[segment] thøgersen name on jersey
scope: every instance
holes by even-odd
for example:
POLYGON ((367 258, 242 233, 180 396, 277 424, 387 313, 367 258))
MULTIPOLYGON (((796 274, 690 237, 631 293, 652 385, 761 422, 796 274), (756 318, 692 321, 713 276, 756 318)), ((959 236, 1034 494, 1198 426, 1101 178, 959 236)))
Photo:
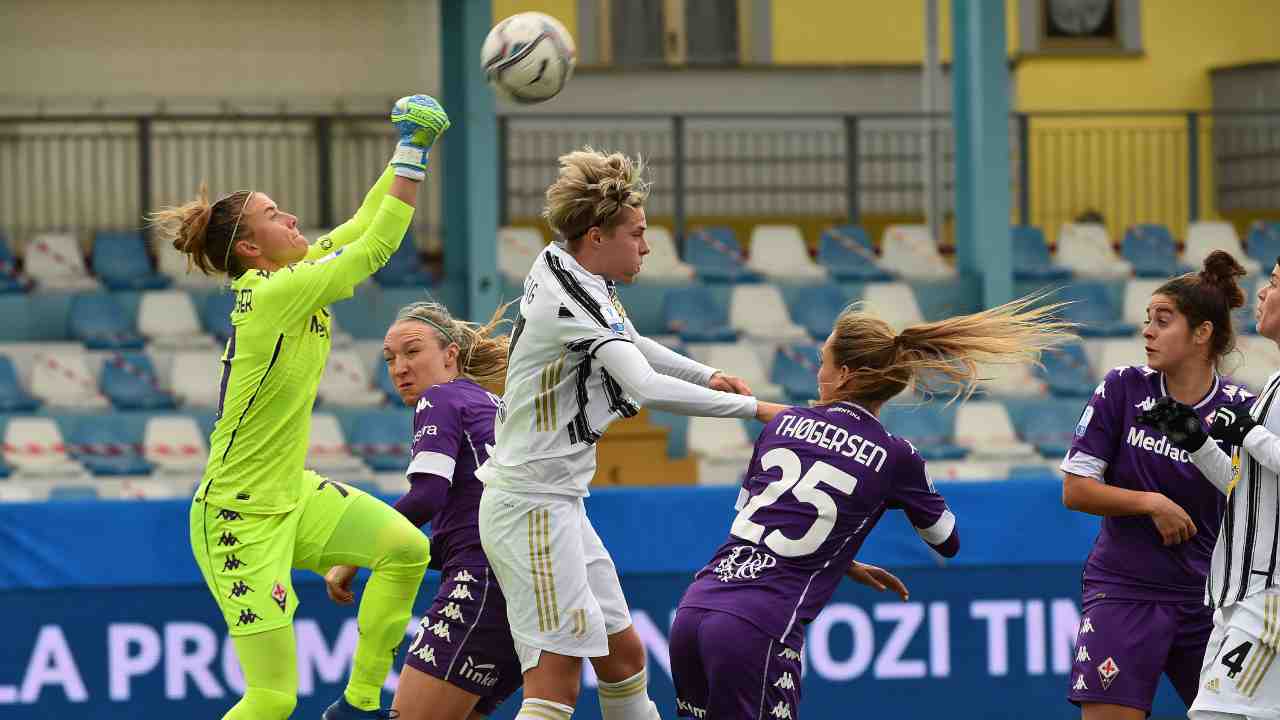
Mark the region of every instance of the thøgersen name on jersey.
POLYGON ((785 415, 775 430, 775 435, 797 439, 837 453, 847 458, 852 458, 858 463, 879 471, 887 456, 886 450, 877 444, 829 423, 811 418, 792 415, 785 415))

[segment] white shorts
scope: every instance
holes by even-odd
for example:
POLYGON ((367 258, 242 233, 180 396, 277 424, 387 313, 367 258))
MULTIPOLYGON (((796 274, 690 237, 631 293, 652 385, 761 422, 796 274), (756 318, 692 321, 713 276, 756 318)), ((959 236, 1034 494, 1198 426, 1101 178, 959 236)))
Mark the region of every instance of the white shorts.
POLYGON ((608 656, 608 636, 629 628, 632 622, 613 562, 586 515, 582 498, 543 494, 516 494, 486 485, 480 503, 478 519, 482 546, 505 597, 509 624, 522 672, 537 666, 542 651, 583 658, 608 656))
POLYGON ((1280 644, 1280 589, 1270 589, 1215 611, 1213 629, 1207 646, 1200 676, 1200 685, 1196 698, 1189 711, 1189 719, 1197 720, 1201 713, 1230 713, 1252 718, 1280 719, 1280 674, 1274 664, 1280 644))

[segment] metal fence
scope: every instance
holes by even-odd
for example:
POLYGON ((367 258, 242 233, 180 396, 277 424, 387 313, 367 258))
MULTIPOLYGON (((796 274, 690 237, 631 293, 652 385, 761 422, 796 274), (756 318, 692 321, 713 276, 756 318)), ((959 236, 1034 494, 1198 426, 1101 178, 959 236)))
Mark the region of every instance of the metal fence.
MULTIPOLYGON (((740 216, 850 218, 921 215, 933 184, 942 212, 952 209, 953 141, 949 116, 910 114, 812 115, 512 115, 499 117, 500 171, 498 186, 502 222, 536 217, 560 153, 586 144, 645 156, 653 185, 650 214, 671 218, 677 234, 690 219, 740 216)), ((12 238, 47 230, 88 231, 137 227, 147 210, 188 198, 203 180, 214 194, 245 187, 262 188, 312 227, 329 227, 350 215, 388 154, 393 135, 380 115, 158 115, 154 116, 0 117, 0 228, 12 238)), ((1180 237, 1188 223, 1214 208, 1220 211, 1280 209, 1280 115, 1272 111, 1241 112, 1017 113, 1009 118, 1013 221, 1041 225, 1048 233, 1090 209, 1101 214, 1114 235, 1139 222, 1164 222, 1180 237)), ((440 240, 440 188, 432 183, 415 225, 420 244, 431 248, 440 240)))

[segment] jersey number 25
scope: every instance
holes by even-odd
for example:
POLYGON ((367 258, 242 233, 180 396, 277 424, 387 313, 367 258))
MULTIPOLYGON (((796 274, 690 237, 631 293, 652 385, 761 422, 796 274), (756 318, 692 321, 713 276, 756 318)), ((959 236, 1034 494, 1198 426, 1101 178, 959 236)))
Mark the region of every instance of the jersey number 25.
POLYGON ((814 553, 828 537, 833 529, 838 511, 835 503, 829 494, 817 486, 825 484, 846 495, 851 495, 857 484, 857 478, 822 461, 816 461, 803 475, 800 458, 792 449, 776 448, 762 455, 760 462, 763 470, 781 469, 781 477, 767 485, 764 490, 752 497, 736 516, 730 531, 734 536, 758 544, 763 540, 765 546, 779 555, 786 557, 798 557, 814 553), (766 534, 767 528, 751 519, 757 511, 773 504, 789 489, 797 500, 815 507, 817 516, 813 524, 801 537, 792 540, 776 528, 766 534))

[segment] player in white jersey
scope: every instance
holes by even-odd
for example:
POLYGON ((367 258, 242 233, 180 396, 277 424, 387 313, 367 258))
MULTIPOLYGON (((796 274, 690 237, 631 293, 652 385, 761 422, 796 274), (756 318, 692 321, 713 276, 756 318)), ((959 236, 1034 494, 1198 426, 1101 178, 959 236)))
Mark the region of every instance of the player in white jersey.
MULTIPOLYGON (((1280 387, 1280 373, 1273 374, 1254 402, 1220 407, 1216 412, 1208 434, 1189 420, 1186 406, 1167 402, 1156 409, 1165 433, 1184 447, 1198 447, 1190 457, 1205 476, 1228 497, 1227 506, 1212 558, 1205 602, 1215 608, 1213 626, 1201 670, 1199 691, 1189 711, 1190 720, 1247 720, 1280 718, 1280 673, 1273 664, 1280 646, 1280 589, 1277 579, 1280 550, 1280 407, 1273 402, 1280 387), (1215 440, 1237 448, 1229 457, 1215 440)), ((1257 332, 1280 345, 1280 258, 1267 283, 1258 291, 1257 332)))
POLYGON ((613 562, 586 516, 583 501, 596 468, 596 442, 614 418, 635 416, 641 404, 685 415, 770 420, 783 406, 756 400, 742 381, 673 352, 635 332, 615 291, 614 282, 630 282, 638 273, 647 250, 643 204, 647 191, 640 164, 620 154, 602 154, 589 148, 560 157, 560 176, 547 190, 546 220, 561 238, 541 252, 528 274, 512 338, 505 393, 495 428, 496 448, 476 474, 485 484, 479 512, 480 541, 508 601, 507 614, 524 678, 524 701, 517 719, 563 720, 571 715, 579 690, 582 658, 591 658, 597 677, 604 720, 653 720, 659 716, 648 696, 644 649, 633 627, 613 562))

